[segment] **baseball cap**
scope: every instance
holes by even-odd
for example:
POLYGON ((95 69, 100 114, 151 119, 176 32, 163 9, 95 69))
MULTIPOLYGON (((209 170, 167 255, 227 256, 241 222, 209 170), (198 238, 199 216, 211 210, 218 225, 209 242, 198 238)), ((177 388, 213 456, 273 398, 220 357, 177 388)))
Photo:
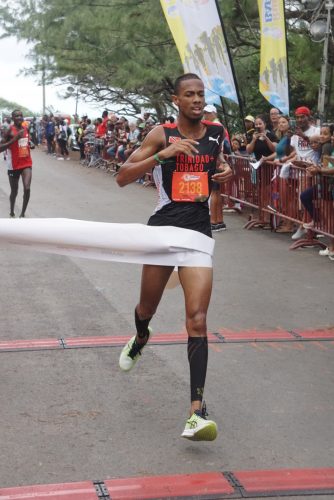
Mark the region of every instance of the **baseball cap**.
POLYGON ((295 111, 295 115, 305 115, 310 116, 311 114, 311 112, 309 108, 305 106, 299 106, 295 111))
POLYGON ((245 121, 249 121, 254 123, 255 121, 254 117, 251 115, 247 115, 244 119, 245 121))
POLYGON ((217 110, 215 106, 210 104, 209 104, 204 107, 204 112, 213 113, 217 113, 217 110))

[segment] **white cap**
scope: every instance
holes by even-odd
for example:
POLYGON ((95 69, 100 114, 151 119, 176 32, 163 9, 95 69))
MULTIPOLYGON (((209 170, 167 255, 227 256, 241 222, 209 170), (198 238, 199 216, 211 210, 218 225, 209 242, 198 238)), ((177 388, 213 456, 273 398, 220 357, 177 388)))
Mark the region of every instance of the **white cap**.
POLYGON ((215 106, 210 104, 209 104, 204 107, 204 112, 213 113, 217 113, 217 110, 215 106))

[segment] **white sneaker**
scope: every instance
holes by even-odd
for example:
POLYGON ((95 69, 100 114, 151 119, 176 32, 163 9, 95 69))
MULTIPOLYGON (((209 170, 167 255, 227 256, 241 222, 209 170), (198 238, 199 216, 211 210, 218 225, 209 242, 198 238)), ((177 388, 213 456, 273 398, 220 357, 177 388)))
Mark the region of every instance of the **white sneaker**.
MULTIPOLYGON (((328 247, 327 248, 320 250, 319 253, 320 256, 329 256, 331 252, 330 251, 328 247)), ((334 255, 334 252, 333 253, 334 255)))
POLYGON ((303 237, 307 232, 307 230, 302 227, 299 227, 297 230, 291 237, 292 240, 297 240, 303 237))
POLYGON ((185 428, 181 435, 181 437, 194 441, 212 441, 216 439, 217 435, 217 426, 215 422, 207 419, 200 415, 200 411, 194 413, 186 422, 185 428))
MULTIPOLYGON (((136 335, 129 340, 122 350, 119 360, 119 365, 122 371, 130 371, 135 365, 141 355, 142 351, 147 344, 142 345, 135 343, 136 335)), ((148 327, 148 336, 147 343, 152 333, 152 328, 148 327)))

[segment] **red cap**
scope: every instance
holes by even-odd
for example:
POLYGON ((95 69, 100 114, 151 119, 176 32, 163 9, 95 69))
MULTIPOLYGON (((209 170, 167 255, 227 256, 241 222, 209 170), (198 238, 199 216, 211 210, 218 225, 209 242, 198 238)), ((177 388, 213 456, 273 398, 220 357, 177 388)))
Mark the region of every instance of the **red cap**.
POLYGON ((311 114, 311 112, 309 108, 305 106, 299 106, 295 111, 295 115, 305 115, 310 116, 311 114))

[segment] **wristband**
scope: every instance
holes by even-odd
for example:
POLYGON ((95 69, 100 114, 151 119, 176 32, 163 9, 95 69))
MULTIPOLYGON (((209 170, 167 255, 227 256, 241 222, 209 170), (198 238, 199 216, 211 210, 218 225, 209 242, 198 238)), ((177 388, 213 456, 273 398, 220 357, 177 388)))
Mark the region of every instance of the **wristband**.
POLYGON ((153 157, 159 164, 163 164, 164 162, 164 160, 161 160, 158 155, 158 153, 157 153, 153 155, 153 157))

